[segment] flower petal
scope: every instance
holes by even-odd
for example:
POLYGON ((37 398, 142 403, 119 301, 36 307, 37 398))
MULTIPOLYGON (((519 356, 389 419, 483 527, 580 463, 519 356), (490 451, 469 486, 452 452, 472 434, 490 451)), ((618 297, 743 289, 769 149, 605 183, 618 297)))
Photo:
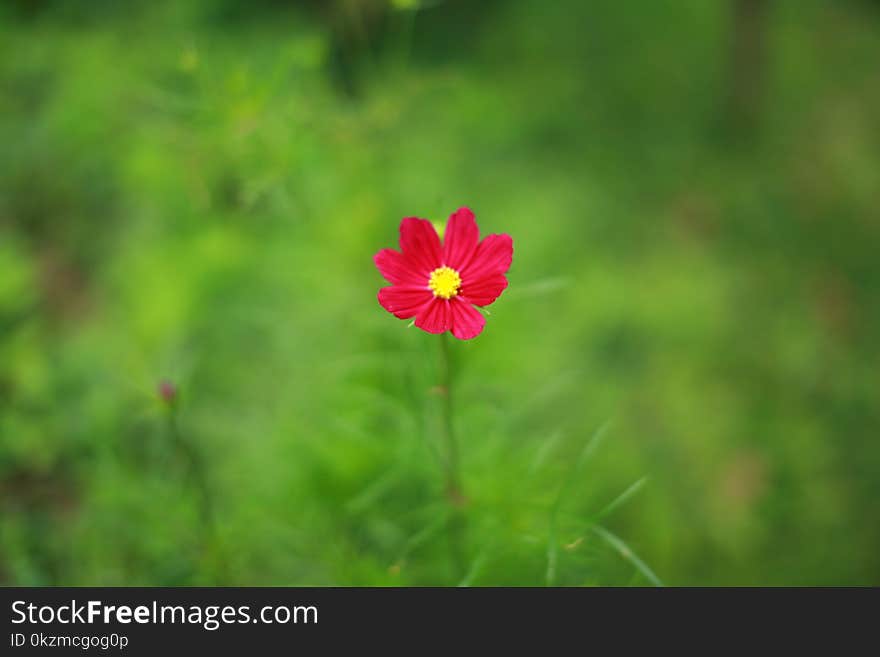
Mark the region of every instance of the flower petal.
POLYGON ((466 266, 473 256, 479 241, 479 230, 473 213, 468 207, 462 207, 451 215, 446 226, 443 243, 444 264, 460 271, 466 266))
POLYGON ((407 261, 413 264, 416 271, 424 277, 426 282, 430 272, 442 265, 442 250, 438 234, 432 224, 428 220, 409 217, 402 220, 400 227, 400 245, 402 254, 407 261))
POLYGON ((474 281, 472 279, 464 280, 460 293, 463 298, 473 304, 479 306, 486 306, 494 302, 497 297, 504 291, 508 285, 506 277, 502 274, 492 274, 481 279, 474 281))
POLYGON ((455 337, 462 340, 468 340, 473 338, 481 333, 485 325, 485 318, 477 309, 465 300, 457 297, 450 300, 450 305, 452 325, 451 331, 455 337))
POLYGON ((493 234, 485 237, 478 246, 471 261, 461 273, 462 281, 483 279, 493 274, 505 274, 511 266, 513 254, 513 242, 509 234, 493 234))
POLYGON ((425 305, 419 312, 415 320, 415 325, 420 328, 430 333, 437 334, 443 333, 451 328, 451 318, 450 305, 449 301, 435 296, 432 301, 425 305))
POLYGON ((392 249, 381 249, 374 257, 374 261, 382 276, 391 283, 417 286, 424 284, 425 278, 420 274, 415 266, 411 263, 399 252, 392 249))
POLYGON ((379 289, 378 300, 382 307, 401 319, 408 319, 414 316, 434 298, 429 289, 402 285, 394 285, 379 289))

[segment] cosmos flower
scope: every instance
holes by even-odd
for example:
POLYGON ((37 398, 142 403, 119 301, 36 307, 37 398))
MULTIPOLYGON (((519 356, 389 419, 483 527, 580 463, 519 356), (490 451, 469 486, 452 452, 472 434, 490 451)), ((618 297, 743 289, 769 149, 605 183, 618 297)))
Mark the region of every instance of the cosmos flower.
POLYGON ((485 316, 474 306, 489 306, 509 284, 505 276, 511 264, 513 252, 512 238, 506 234, 491 234, 480 241, 478 228, 472 211, 464 206, 450 216, 442 239, 430 221, 416 218, 403 218, 400 227, 400 251, 384 249, 375 254, 374 261, 382 276, 392 284, 379 290, 378 299, 383 308, 401 319, 415 318, 415 325, 429 333, 440 334, 450 330, 457 339, 468 340, 480 334, 485 326, 485 316))

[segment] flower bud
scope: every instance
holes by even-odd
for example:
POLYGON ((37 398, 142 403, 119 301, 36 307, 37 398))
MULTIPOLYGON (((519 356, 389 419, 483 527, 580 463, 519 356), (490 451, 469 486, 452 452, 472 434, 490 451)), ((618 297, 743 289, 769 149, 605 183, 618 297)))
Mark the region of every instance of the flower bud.
POLYGON ((178 394, 178 390, 174 383, 164 378, 159 384, 157 390, 157 394, 162 402, 168 405, 172 405, 176 402, 178 394))

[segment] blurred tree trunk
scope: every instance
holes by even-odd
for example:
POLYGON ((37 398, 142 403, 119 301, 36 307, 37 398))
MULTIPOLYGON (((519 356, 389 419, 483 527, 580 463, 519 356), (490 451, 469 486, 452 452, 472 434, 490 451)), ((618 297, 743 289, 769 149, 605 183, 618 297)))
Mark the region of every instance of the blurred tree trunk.
POLYGON ((755 128, 760 116, 767 64, 767 31, 770 0, 731 0, 732 17, 730 38, 729 83, 726 113, 729 126, 734 133, 750 132, 755 128))

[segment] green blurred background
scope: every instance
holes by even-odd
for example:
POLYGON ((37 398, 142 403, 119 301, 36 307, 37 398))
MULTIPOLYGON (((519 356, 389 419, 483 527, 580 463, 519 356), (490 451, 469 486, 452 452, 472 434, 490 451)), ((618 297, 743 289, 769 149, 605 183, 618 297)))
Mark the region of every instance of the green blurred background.
POLYGON ((880 585, 880 3, 869 0, 662 0, 634 3, 605 0, 369 0, 145 2, 17 0, 0 4, 0 579, 3 585, 336 585, 491 584, 880 585), (516 244, 510 283, 477 340, 454 344, 455 401, 464 477, 463 566, 451 558, 437 447, 437 340, 380 309, 372 254, 396 243, 399 218, 414 215, 441 221, 462 204, 473 207, 483 232, 509 232, 516 244), (173 406, 156 394, 163 379, 178 389, 173 406))

